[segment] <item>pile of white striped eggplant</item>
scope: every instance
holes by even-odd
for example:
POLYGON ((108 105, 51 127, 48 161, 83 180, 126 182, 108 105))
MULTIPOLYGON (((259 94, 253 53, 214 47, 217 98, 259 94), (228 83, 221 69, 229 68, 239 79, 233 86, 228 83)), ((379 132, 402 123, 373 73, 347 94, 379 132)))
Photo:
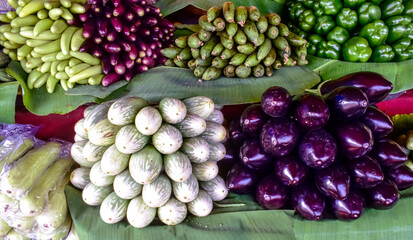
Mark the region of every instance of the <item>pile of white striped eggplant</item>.
POLYGON ((222 112, 215 106, 213 101, 206 97, 193 97, 183 100, 165 98, 156 106, 150 106, 146 100, 136 97, 126 97, 114 101, 88 107, 84 113, 84 117, 75 126, 76 137, 71 152, 73 159, 82 166, 72 172, 71 182, 75 187, 83 189, 82 196, 85 203, 92 206, 100 206, 100 215, 103 221, 109 224, 117 223, 126 217, 128 221, 133 227, 142 228, 150 224, 157 216, 159 220, 168 225, 178 224, 186 218, 188 211, 195 216, 206 216, 213 210, 213 201, 223 200, 228 193, 224 180, 219 176, 217 162, 224 158, 226 150, 222 142, 226 140, 226 129, 221 125, 224 121, 222 112))

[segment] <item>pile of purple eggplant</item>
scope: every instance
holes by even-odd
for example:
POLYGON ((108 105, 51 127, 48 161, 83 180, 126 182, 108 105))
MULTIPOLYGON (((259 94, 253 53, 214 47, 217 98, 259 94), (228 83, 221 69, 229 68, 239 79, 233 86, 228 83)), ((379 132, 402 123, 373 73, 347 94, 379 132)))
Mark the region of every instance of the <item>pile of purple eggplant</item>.
POLYGON ((80 49, 81 52, 88 52, 101 59, 105 76, 101 83, 105 86, 107 86, 122 79, 129 81, 137 74, 164 63, 166 59, 160 52, 162 48, 169 47, 173 40, 174 27, 172 23, 162 18, 159 8, 150 5, 144 0, 90 0, 86 7, 87 11, 79 15, 72 22, 83 27, 83 37, 87 39, 80 49))
MULTIPOLYGON (((239 120, 232 121, 229 128, 230 140, 228 153, 239 153, 239 157, 227 174, 227 187, 234 193, 255 195, 257 202, 266 209, 294 208, 299 215, 308 220, 320 220, 324 216, 330 215, 342 220, 358 219, 366 206, 378 209, 389 209, 397 203, 400 195, 398 191, 413 187, 413 171, 404 164, 407 159, 405 152, 397 143, 386 138, 393 128, 393 124, 388 116, 373 105, 384 99, 392 91, 393 84, 380 75, 368 72, 361 72, 349 75, 337 80, 325 82, 319 88, 320 95, 312 93, 305 93, 292 97, 287 90, 281 87, 271 87, 264 92, 260 103, 246 107, 239 120)), ((226 156, 235 160, 238 156, 226 156)))

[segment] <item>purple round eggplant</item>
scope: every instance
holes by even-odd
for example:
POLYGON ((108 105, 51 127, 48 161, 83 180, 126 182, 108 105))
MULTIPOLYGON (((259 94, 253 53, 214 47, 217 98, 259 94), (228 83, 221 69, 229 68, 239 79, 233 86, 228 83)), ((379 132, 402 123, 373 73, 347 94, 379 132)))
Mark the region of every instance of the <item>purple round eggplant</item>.
POLYGON ((331 166, 327 168, 323 169, 316 170, 314 176, 315 181, 316 185, 321 193, 322 193, 328 197, 335 199, 342 200, 346 198, 350 190, 350 177, 346 170, 344 166, 343 167, 340 163, 336 163, 331 166))
POLYGON ((398 201, 400 197, 400 194, 395 184, 388 180, 384 181, 378 185, 372 188, 366 189, 364 190, 364 194, 366 201, 368 205, 376 209, 389 209, 393 207, 398 201))
POLYGON ((309 93, 305 93, 307 94, 303 94, 293 101, 292 108, 292 115, 295 121, 303 128, 309 130, 319 129, 323 127, 328 121, 330 116, 330 112, 329 108, 327 104, 322 97, 309 93))
POLYGON ((381 138, 387 136, 393 129, 393 124, 390 118, 385 113, 381 111, 377 108, 372 106, 369 106, 366 111, 365 114, 358 120, 360 121, 370 128, 375 138, 381 138))
POLYGON ((251 193, 254 189, 259 179, 256 173, 252 170, 246 167, 242 164, 240 163, 236 163, 230 170, 227 175, 226 182, 228 189, 232 192, 240 194, 244 194, 251 193))
POLYGON ((338 200, 339 199, 334 199, 330 200, 330 208, 336 217, 341 220, 353 220, 358 219, 361 215, 365 206, 365 203, 364 198, 361 192, 357 189, 351 189, 346 199, 338 200))
POLYGON ((226 176, 228 171, 230 170, 235 163, 239 161, 239 147, 237 146, 235 146, 228 141, 224 144, 224 145, 226 149, 226 153, 224 158, 220 161, 217 162, 217 164, 219 168, 219 175, 224 176, 226 176))
POLYGON ((396 185, 399 190, 404 190, 409 188, 413 186, 413 172, 410 168, 405 165, 402 165, 398 167, 387 171, 386 175, 388 178, 390 180, 396 185))
POLYGON ((369 156, 364 156, 357 159, 347 159, 347 164, 348 172, 351 177, 351 181, 353 185, 359 188, 370 188, 375 186, 381 183, 384 179, 384 175, 380 166, 377 161, 369 156))
POLYGON ((298 146, 298 152, 301 159, 307 166, 318 169, 325 168, 332 164, 335 160, 337 152, 337 145, 335 140, 330 133, 323 129, 310 131, 306 134, 301 141, 298 146))
POLYGON ((293 120, 283 117, 278 118, 273 118, 267 121, 262 128, 260 138, 262 146, 265 152, 269 153, 275 156, 283 156, 287 155, 293 151, 297 144, 300 136, 300 130, 297 124, 293 120))
POLYGON ((393 88, 393 84, 388 80, 381 75, 376 73, 370 72, 359 72, 347 75, 337 80, 329 81, 324 82, 321 86, 320 89, 321 94, 326 94, 341 86, 353 86, 361 89, 367 96, 369 100, 370 104, 377 103, 381 101, 391 92, 393 88))
POLYGON ((256 200, 263 208, 268 209, 272 209, 272 210, 281 208, 286 204, 289 199, 289 189, 277 180, 277 176, 270 174, 261 180, 258 185, 256 191, 256 200))
POLYGON ((262 108, 264 112, 270 116, 275 117, 281 117, 287 114, 288 111, 291 104, 292 98, 290 94, 286 89, 282 87, 275 86, 269 88, 262 94, 261 101, 262 108))
POLYGON ((332 117, 336 119, 342 120, 355 119, 361 117, 365 113, 367 108, 369 104, 368 99, 365 93, 361 90, 355 87, 349 86, 342 86, 344 87, 339 87, 335 89, 331 92, 325 96, 325 100, 328 105, 331 112, 332 117))
POLYGON ((335 126, 334 130, 339 150, 345 157, 350 158, 358 158, 364 156, 372 150, 374 142, 373 136, 371 130, 365 125, 359 122, 355 121, 351 121, 347 122, 343 122, 335 126))
POLYGON ((239 155, 242 163, 246 166, 251 169, 263 169, 268 167, 272 165, 273 161, 274 161, 272 156, 266 153, 262 148, 258 139, 252 138, 253 139, 249 139, 245 140, 244 144, 241 146, 239 155))
POLYGON ((268 117, 264 112, 262 109, 260 104, 255 104, 246 108, 242 114, 240 120, 240 124, 243 131, 244 132, 251 135, 257 135, 259 134, 264 123, 267 121, 268 117))
POLYGON ((307 177, 309 173, 309 169, 300 159, 296 154, 289 154, 289 155, 278 157, 277 158, 274 164, 275 173, 280 181, 287 186, 296 186, 302 183, 307 177))
POLYGON ((395 142, 391 140, 387 139, 382 139, 378 141, 377 140, 371 154, 380 164, 382 166, 388 168, 394 168, 399 166, 403 164, 407 161, 407 156, 403 149, 395 142))
POLYGON ((240 124, 240 120, 238 119, 230 122, 229 127, 229 137, 231 141, 234 145, 241 145, 247 137, 247 134, 244 133, 240 124))
POLYGON ((292 197, 292 203, 293 207, 299 215, 305 219, 310 220, 321 220, 325 207, 325 196, 319 192, 315 185, 309 182, 306 182, 298 186, 293 189, 291 199, 292 197))

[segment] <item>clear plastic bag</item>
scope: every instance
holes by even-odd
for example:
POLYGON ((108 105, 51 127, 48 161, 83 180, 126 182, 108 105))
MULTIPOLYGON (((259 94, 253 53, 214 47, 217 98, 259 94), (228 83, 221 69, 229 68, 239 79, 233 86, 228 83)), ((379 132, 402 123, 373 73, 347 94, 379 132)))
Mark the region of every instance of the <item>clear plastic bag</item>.
POLYGON ((64 187, 69 181, 70 173, 74 164, 70 154, 72 143, 59 139, 39 140, 34 136, 39 128, 31 125, 13 124, 0 124, 0 136, 5 137, 0 142, 0 216, 4 230, 0 239, 15 239, 15 237, 24 237, 28 239, 38 239, 45 237, 52 239, 65 239, 71 227, 71 219, 67 207, 64 191, 64 187), (40 222, 43 226, 39 227, 40 222))

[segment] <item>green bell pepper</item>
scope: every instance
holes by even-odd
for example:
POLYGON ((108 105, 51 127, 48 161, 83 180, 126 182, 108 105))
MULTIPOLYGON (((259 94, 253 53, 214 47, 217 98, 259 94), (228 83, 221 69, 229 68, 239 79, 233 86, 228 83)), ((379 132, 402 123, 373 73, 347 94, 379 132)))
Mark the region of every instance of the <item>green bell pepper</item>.
POLYGON ((406 30, 403 36, 403 37, 410 38, 408 39, 413 40, 413 23, 411 23, 406 26, 406 30))
POLYGON ((315 0, 303 0, 303 3, 307 8, 314 9, 314 6, 315 0))
POLYGON ((353 9, 357 8, 362 4, 367 1, 365 0, 344 0, 344 7, 348 8, 352 8, 353 9))
POLYGON ((382 16, 384 19, 394 16, 402 14, 404 10, 403 0, 386 0, 386 1, 381 3, 380 6, 382 10, 382 16))
POLYGON ((413 59, 413 44, 411 44, 408 48, 409 55, 409 59, 413 59))
POLYGON ((395 57, 394 60, 397 61, 403 61, 407 60, 412 57, 413 53, 413 49, 411 46, 411 40, 407 38, 403 38, 399 40, 394 44, 393 45, 393 49, 395 53, 395 57))
POLYGON ((312 55, 316 55, 318 50, 317 45, 324 40, 321 36, 317 34, 314 34, 309 37, 306 47, 307 45, 307 50, 308 54, 312 55))
POLYGON ((291 5, 290 15, 289 13, 290 20, 298 20, 300 14, 306 10, 306 9, 303 3, 301 2, 296 2, 291 5))
POLYGON ((378 5, 382 2, 384 1, 382 0, 369 0, 369 2, 374 3, 372 4, 378 5))
POLYGON ((336 19, 337 25, 342 27, 350 31, 351 31, 357 27, 358 23, 358 17, 357 12, 349 8, 343 8, 340 12, 336 17, 336 19))
POLYGON ((325 15, 318 18, 317 17, 315 28, 314 26, 314 31, 318 34, 323 36, 328 34, 336 25, 335 21, 333 20, 331 16, 330 16, 325 15))
POLYGON ((381 18, 381 11, 380 7, 369 2, 366 2, 361 5, 358 10, 359 23, 362 25, 365 25, 376 20, 382 19, 381 18))
POLYGON ((404 2, 404 8, 403 15, 405 15, 409 16, 413 18, 413 1, 409 0, 409 1, 404 2))
POLYGON ((392 61, 395 56, 395 54, 392 48, 388 45, 382 45, 380 46, 379 46, 374 49, 370 60, 373 62, 388 62, 392 61))
POLYGON ((288 29, 292 32, 296 34, 302 38, 307 39, 308 34, 306 33, 308 32, 303 31, 299 28, 294 25, 293 23, 289 22, 287 25, 288 29))
POLYGON ((334 41, 322 41, 322 42, 318 44, 317 49, 318 47, 317 56, 323 58, 328 58, 338 60, 340 59, 341 47, 342 46, 338 43, 334 41))
POLYGON ((385 22, 385 23, 389 28, 389 36, 387 42, 392 43, 402 38, 407 37, 409 38, 409 36, 413 35, 413 30, 411 24, 412 20, 411 17, 407 16, 395 16, 388 18, 385 22))
POLYGON ((345 28, 338 26, 336 26, 329 34, 328 32, 327 39, 329 41, 334 41, 342 45, 343 44, 350 38, 350 34, 349 33, 345 28))
POLYGON ((336 15, 339 13, 343 6, 343 4, 341 0, 316 0, 313 5, 314 6, 315 14, 318 16, 325 14, 323 15, 336 15))
POLYGON ((313 11, 308 9, 309 10, 306 10, 302 13, 300 15, 298 19, 300 29, 304 31, 309 32, 315 26, 316 16, 315 16, 313 11))
POLYGON ((356 36, 347 41, 343 46, 343 52, 342 50, 343 58, 344 60, 352 62, 367 62, 371 56, 372 54, 372 49, 370 48, 367 40, 361 37, 356 36))
POLYGON ((381 45, 385 42, 387 38, 389 33, 389 29, 382 20, 377 20, 364 26, 361 30, 359 34, 359 36, 364 38, 368 40, 369 44, 369 46, 374 47, 381 45))

